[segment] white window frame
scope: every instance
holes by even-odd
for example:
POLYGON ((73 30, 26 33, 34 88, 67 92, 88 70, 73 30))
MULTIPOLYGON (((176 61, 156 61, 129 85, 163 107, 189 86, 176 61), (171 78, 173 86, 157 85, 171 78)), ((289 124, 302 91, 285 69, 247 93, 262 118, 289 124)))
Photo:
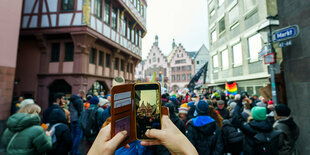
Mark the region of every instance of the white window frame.
POLYGON ((218 5, 219 7, 223 5, 225 1, 226 0, 218 0, 218 5))
POLYGON ((241 42, 237 42, 239 43, 233 45, 232 47, 233 59, 233 67, 237 67, 242 65, 243 64, 242 60, 243 62, 242 55, 243 55, 242 52, 242 46, 241 42), (240 49, 240 51, 236 51, 236 50, 240 49))
POLYGON ((227 70, 229 68, 229 64, 228 51, 227 49, 226 49, 221 52, 221 56, 222 60, 221 58, 222 62, 222 70, 227 70), (224 63, 225 62, 227 63, 224 63))
POLYGON ((248 37, 247 41, 248 47, 249 58, 250 62, 255 62, 259 60, 258 54, 262 48, 262 40, 259 33, 258 33, 254 35, 253 35, 249 37, 248 37), (253 38, 253 42, 252 40, 253 38))
POLYGON ((211 30, 211 40, 212 44, 216 42, 217 40, 217 35, 216 30, 215 28, 212 32, 211 30), (214 39, 214 37, 215 37, 215 38, 214 39))
POLYGON ((212 56, 213 70, 214 72, 218 72, 218 54, 212 56), (215 60, 216 60, 216 61, 215 62, 215 60))

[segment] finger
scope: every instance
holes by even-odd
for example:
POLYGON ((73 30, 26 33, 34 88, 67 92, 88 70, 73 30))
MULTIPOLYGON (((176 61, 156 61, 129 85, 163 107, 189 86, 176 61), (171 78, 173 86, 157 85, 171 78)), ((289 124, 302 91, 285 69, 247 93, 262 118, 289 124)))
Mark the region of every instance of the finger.
POLYGON ((127 143, 124 147, 128 149, 130 148, 130 145, 128 144, 127 143))
POLYGON ((145 134, 148 138, 155 138, 161 140, 163 136, 163 133, 164 131, 156 129, 150 129, 152 130, 147 130, 145 134))
POLYGON ((123 131, 118 133, 109 141, 109 145, 111 145, 111 146, 114 150, 119 146, 121 142, 123 142, 127 135, 127 131, 123 131))
POLYGON ((108 124, 108 125, 101 129, 98 136, 102 137, 104 141, 109 141, 107 140, 111 139, 111 132, 110 134, 111 130, 111 124, 108 124))
POLYGON ((161 142, 159 140, 156 140, 152 141, 141 141, 141 143, 140 144, 144 146, 148 146, 157 145, 161 145, 161 142))

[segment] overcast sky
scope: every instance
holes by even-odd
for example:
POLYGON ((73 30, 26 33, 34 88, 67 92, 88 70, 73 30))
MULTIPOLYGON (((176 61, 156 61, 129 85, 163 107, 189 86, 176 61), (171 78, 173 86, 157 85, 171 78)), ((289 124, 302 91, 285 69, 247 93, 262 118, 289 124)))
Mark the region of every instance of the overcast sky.
POLYGON ((148 0, 147 15, 147 35, 143 38, 142 49, 142 58, 145 59, 155 39, 156 33, 159 37, 159 46, 164 55, 168 55, 172 49, 172 41, 174 37, 177 44, 182 43, 186 51, 198 51, 202 44, 205 44, 208 49, 208 31, 207 0, 148 0))

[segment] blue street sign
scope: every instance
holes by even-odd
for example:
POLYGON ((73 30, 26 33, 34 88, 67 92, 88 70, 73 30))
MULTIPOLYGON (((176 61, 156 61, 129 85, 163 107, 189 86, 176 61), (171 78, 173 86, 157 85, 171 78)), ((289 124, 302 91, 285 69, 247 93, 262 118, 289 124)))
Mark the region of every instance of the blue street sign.
POLYGON ((292 45, 292 41, 291 40, 287 40, 289 41, 280 42, 278 46, 279 47, 281 48, 284 47, 292 45))
POLYGON ((299 29, 298 25, 292 25, 294 26, 290 26, 280 29, 279 29, 274 32, 273 31, 272 39, 273 37, 273 42, 278 42, 294 38, 299 35, 299 29))

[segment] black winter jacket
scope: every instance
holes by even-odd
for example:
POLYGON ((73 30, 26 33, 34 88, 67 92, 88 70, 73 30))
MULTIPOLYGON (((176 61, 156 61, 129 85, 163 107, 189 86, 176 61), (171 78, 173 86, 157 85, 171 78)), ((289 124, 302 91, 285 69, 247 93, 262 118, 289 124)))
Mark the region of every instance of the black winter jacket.
POLYGON ((226 153, 230 153, 238 155, 242 152, 243 148, 243 140, 244 136, 242 132, 239 128, 234 127, 231 123, 231 120, 227 120, 229 119, 223 121, 223 123, 222 131, 224 146, 224 152, 226 153))
POLYGON ((51 123, 51 118, 49 118, 54 116, 51 115, 52 111, 57 110, 59 110, 63 112, 63 116, 62 113, 60 113, 61 117, 64 116, 66 118, 64 110, 58 105, 56 104, 54 104, 50 106, 43 112, 43 117, 42 122, 45 123, 51 123))
POLYGON ((49 118, 50 122, 50 126, 53 126, 54 124, 61 123, 63 123, 55 127, 55 133, 57 141, 53 144, 53 149, 46 154, 55 155, 67 155, 70 150, 71 150, 73 141, 72 140, 71 134, 68 124, 67 126, 67 121, 63 111, 62 109, 55 108, 50 112, 50 116, 49 118))
POLYGON ((200 155, 221 155, 223 152, 223 147, 224 149, 221 132, 219 128, 216 124, 214 120, 209 116, 196 116, 198 117, 192 119, 187 122, 186 135, 187 137, 190 141, 195 147, 199 154, 200 155))
MULTIPOLYGON (((243 150, 244 155, 253 155, 260 154, 255 151, 256 150, 258 145, 257 144, 254 138, 255 135, 259 133, 269 133, 273 132, 273 128, 271 123, 270 122, 266 120, 260 121, 253 120, 248 123, 247 124, 241 114, 242 108, 242 102, 240 101, 238 101, 237 105, 234 112, 233 119, 232 121, 234 125, 240 128, 244 134, 245 138, 244 137, 243 150)), ((277 155, 278 153, 277 144, 278 146, 278 136, 275 141, 271 144, 273 146, 271 152, 272 155, 277 155)))
POLYGON ((221 115, 223 119, 229 119, 229 114, 230 114, 228 109, 227 108, 223 108, 222 110, 218 108, 216 109, 218 110, 220 115, 221 115))

